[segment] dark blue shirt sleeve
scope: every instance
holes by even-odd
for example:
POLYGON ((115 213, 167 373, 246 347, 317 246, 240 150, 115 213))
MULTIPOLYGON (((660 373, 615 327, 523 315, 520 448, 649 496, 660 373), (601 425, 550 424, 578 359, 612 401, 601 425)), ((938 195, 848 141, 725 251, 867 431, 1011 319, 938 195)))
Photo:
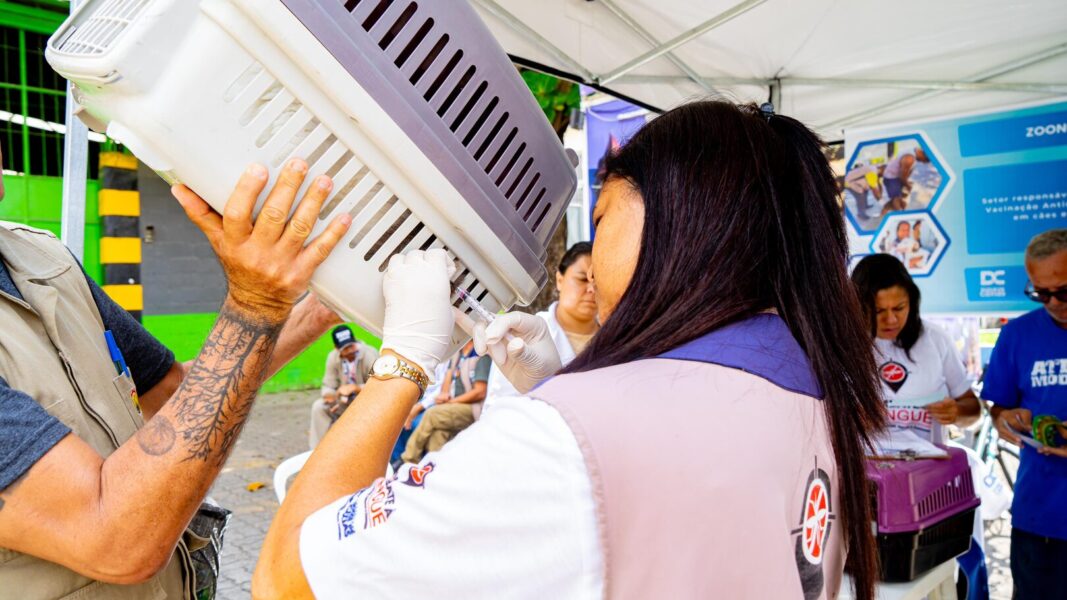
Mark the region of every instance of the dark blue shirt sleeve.
POLYGON ((117 304, 90 278, 86 276, 93 297, 106 329, 111 330, 127 364, 131 372, 138 394, 144 394, 161 381, 175 361, 174 354, 154 337, 124 309, 117 304))
POLYGON ((70 433, 70 429, 43 409, 39 404, 26 394, 10 388, 4 379, 0 377, 0 492, 5 489, 21 477, 42 457, 65 436, 70 433))
POLYGON ((1002 329, 991 355, 989 364, 984 375, 981 397, 1003 408, 1017 408, 1020 404, 1020 391, 1018 381, 1018 371, 1016 367, 1014 354, 1014 328, 1007 326, 1002 329))

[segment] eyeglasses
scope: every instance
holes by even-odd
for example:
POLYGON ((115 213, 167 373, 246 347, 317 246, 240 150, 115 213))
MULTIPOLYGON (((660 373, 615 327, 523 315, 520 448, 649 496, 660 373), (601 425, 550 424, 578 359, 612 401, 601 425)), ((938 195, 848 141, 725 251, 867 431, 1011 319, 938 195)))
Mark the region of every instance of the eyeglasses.
POLYGON ((1054 298, 1060 302, 1067 303, 1067 288, 1062 288, 1054 290, 1035 288, 1032 283, 1027 285, 1024 290, 1024 294, 1033 301, 1047 304, 1054 298))

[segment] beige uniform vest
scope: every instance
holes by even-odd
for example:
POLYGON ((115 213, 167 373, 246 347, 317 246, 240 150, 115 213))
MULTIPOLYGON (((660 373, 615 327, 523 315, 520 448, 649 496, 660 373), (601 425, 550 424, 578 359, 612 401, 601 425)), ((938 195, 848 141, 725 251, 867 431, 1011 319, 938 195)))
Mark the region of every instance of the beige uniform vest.
POLYGON ((574 433, 590 476, 604 566, 604 598, 629 599, 779 598, 825 600, 837 597, 846 554, 835 514, 839 496, 836 468, 819 387, 802 350, 777 315, 761 315, 719 330, 654 360, 643 360, 582 373, 556 377, 529 395, 556 407, 574 433))
MULTIPOLYGON (((334 349, 327 356, 321 391, 323 395, 336 393, 339 387, 345 384, 343 361, 340 356, 340 352, 334 349)), ((355 369, 355 385, 363 386, 367 382, 374 362, 379 356, 378 352, 373 348, 360 342, 357 360, 357 365, 355 369)))
MULTIPOLYGON (((104 326, 83 273, 65 246, 49 233, 0 220, 0 254, 24 301, 0 292, 0 374, 12 388, 26 393, 105 458, 131 437, 144 422, 131 399, 133 384, 127 377, 117 377, 104 338, 104 326)), ((142 600, 191 598, 192 579, 187 545, 182 540, 167 567, 148 582, 127 587, 94 581, 59 565, 0 547, 0 600, 106 599, 111 600, 142 600)), ((122 552, 125 540, 114 540, 114 552, 122 552)))

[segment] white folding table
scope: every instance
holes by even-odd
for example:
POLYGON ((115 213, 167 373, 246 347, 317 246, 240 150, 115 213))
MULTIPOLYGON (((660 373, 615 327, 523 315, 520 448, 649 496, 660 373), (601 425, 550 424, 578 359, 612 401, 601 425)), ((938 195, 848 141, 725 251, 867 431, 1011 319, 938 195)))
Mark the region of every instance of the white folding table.
MULTIPOLYGON (((932 600, 957 600, 955 580, 956 559, 954 558, 939 565, 913 581, 904 583, 879 583, 876 588, 876 600, 921 600, 926 597, 932 600)), ((852 600, 852 582, 849 576, 845 575, 839 597, 842 600, 852 600)))

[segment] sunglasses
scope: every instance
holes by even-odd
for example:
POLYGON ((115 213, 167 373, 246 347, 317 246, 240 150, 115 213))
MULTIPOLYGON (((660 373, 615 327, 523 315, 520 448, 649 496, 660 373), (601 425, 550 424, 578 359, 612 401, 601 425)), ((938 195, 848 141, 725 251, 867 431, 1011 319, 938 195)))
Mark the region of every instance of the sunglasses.
POLYGON ((1031 284, 1028 284, 1024 290, 1024 294, 1033 301, 1048 304, 1053 297, 1060 302, 1067 303, 1067 288, 1062 288, 1055 290, 1051 290, 1036 288, 1031 284))

